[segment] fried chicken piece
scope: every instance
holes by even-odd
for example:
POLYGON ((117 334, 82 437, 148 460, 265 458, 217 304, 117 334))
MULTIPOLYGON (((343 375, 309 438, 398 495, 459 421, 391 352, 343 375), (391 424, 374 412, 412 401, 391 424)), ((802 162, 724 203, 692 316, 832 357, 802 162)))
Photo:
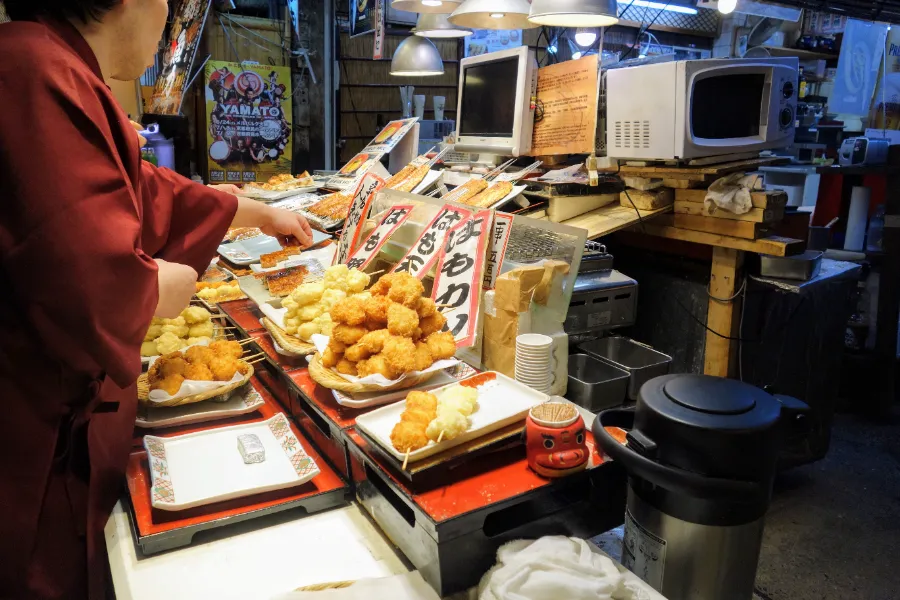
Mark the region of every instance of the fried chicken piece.
POLYGON ((423 342, 419 342, 416 344, 415 363, 415 371, 423 371, 431 367, 434 362, 434 359, 430 350, 427 344, 423 342))
POLYGON ((207 346, 198 345, 188 348, 184 354, 185 359, 190 363, 194 365, 206 365, 215 357, 215 353, 207 346))
POLYGON ((455 354, 456 350, 456 345, 453 334, 449 332, 436 332, 427 337, 425 342, 435 361, 452 358, 455 354))
POLYGON ((424 293, 424 287, 421 281, 407 273, 396 273, 391 286, 388 296, 392 301, 402 304, 407 307, 414 308, 418 305, 419 300, 424 293))
POLYGON ((358 373, 360 377, 366 377, 372 375, 379 374, 389 380, 394 379, 394 374, 390 369, 384 356, 380 354, 371 356, 368 360, 360 361, 357 365, 358 373))
POLYGON ((392 303, 390 299, 385 296, 374 296, 365 302, 364 306, 368 323, 373 323, 382 327, 387 324, 388 314, 388 310, 392 303))
POLYGON ((225 356, 218 356, 209 362, 209 368, 215 381, 230 381, 238 371, 238 362, 233 358, 225 356))
POLYGON ((390 437, 392 445, 400 452, 404 453, 417 450, 426 446, 429 441, 424 430, 419 424, 400 421, 393 429, 390 437))
POLYGON ((416 311, 420 319, 434 315, 437 311, 435 303, 432 299, 425 297, 420 297, 416 306, 416 311))
POLYGON ((345 325, 335 325, 331 336, 339 342, 349 346, 357 343, 368 331, 365 327, 345 325))
POLYGON ((397 274, 393 273, 384 274, 370 289, 370 292, 375 296, 387 296, 394 280, 397 274))
POLYGON ((328 348, 334 352, 339 354, 343 354, 346 350, 349 345, 342 343, 338 341, 333 337, 329 339, 328 348))
POLYGON ((238 342, 226 340, 218 340, 211 343, 208 347, 216 356, 225 357, 229 357, 235 359, 239 359, 243 355, 244 349, 238 342))
POLYGON ((337 363, 336 368, 337 372, 343 374, 355 376, 359 375, 358 374, 357 363, 350 361, 345 358, 337 363))
POLYGON ((350 361, 356 363, 362 360, 369 358, 373 353, 359 343, 355 344, 355 345, 348 347, 345 353, 345 358, 350 361))
POLYGON ((335 351, 329 345, 321 355, 321 360, 323 367, 328 368, 336 367, 339 362, 343 359, 343 353, 335 351))
POLYGON ((183 375, 187 364, 180 352, 174 352, 161 357, 157 360, 159 371, 161 378, 166 378, 176 374, 183 375))
POLYGON ((419 326, 422 331, 420 337, 428 337, 434 333, 441 331, 448 321, 445 316, 439 312, 435 312, 433 315, 420 319, 419 326))
POLYGON ((338 302, 331 308, 330 313, 331 319, 336 323, 341 323, 353 326, 363 325, 366 319, 365 302, 358 298, 352 296, 338 302))
POLYGON ((409 338, 397 336, 392 336, 385 342, 382 354, 387 362, 388 367, 395 376, 395 378, 414 370, 416 365, 415 358, 416 349, 414 344, 409 338))
POLYGON ((406 410, 419 409, 425 410, 427 412, 433 412, 436 414, 438 403, 438 398, 431 393, 418 391, 410 391, 406 398, 406 410))
POLYGON ((388 329, 392 335, 407 337, 412 337, 419 326, 419 319, 415 311, 400 304, 394 303, 388 308, 388 329))
POLYGON ((401 421, 418 423, 425 428, 436 416, 436 411, 430 411, 420 408, 407 408, 401 415, 401 421))
POLYGON ((205 364, 201 364, 188 364, 184 372, 185 379, 199 381, 213 381, 213 375, 210 369, 205 364))
POLYGON ((368 351, 369 355, 377 354, 383 351, 384 344, 391 335, 387 329, 378 329, 380 330, 371 331, 365 335, 359 340, 358 345, 362 346, 368 351))
POLYGON ((158 381, 151 385, 151 390, 162 390, 172 396, 176 395, 179 391, 185 379, 182 375, 175 374, 158 381))

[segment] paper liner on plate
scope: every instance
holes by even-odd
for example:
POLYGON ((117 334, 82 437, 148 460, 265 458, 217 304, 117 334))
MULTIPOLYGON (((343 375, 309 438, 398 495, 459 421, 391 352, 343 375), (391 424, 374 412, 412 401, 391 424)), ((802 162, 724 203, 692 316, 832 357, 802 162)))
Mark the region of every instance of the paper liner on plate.
POLYGON ((240 361, 247 371, 244 375, 237 372, 230 382, 198 382, 186 380, 176 396, 171 396, 161 390, 155 390, 151 393, 148 373, 144 373, 138 378, 137 387, 137 394, 139 402, 157 407, 165 407, 178 406, 226 396, 236 389, 249 382, 254 372, 253 365, 240 361), (187 394, 185 390, 195 390, 194 384, 209 384, 204 391, 187 394), (154 395, 155 399, 151 399, 150 395, 155 392, 160 392, 154 395))

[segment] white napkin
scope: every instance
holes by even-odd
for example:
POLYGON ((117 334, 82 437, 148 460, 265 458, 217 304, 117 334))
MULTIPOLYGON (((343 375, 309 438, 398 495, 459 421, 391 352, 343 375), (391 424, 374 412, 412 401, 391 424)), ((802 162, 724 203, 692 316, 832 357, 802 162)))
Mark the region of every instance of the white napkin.
POLYGON ((498 564, 487 573, 479 584, 478 600, 616 600, 633 598, 633 593, 624 584, 624 578, 613 561, 607 557, 592 551, 590 546, 583 540, 558 536, 551 536, 533 540, 519 540, 507 543, 498 550, 498 564))
POLYGON ((287 308, 277 308, 267 303, 263 303, 258 306, 263 315, 280 328, 285 329, 286 326, 284 320, 288 310, 287 308))
POLYGON ((732 173, 717 180, 711 184, 704 200, 704 213, 712 215, 719 209, 736 214, 744 214, 750 211, 752 207, 751 190, 756 188, 760 177, 756 175, 745 175, 741 173, 732 173))
POLYGON ((207 381, 185 380, 178 392, 174 395, 170 395, 163 390, 153 390, 149 392, 148 397, 151 402, 157 403, 202 393, 229 385, 243 379, 244 375, 237 371, 232 379, 226 382, 216 381, 207 381))

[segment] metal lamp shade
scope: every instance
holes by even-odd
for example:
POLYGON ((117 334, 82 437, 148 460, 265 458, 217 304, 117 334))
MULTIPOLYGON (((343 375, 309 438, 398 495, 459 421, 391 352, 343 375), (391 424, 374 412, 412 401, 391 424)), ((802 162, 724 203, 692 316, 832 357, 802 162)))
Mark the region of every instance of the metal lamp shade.
POLYGON ((528 21, 531 6, 529 0, 465 0, 462 5, 451 14, 449 21, 454 25, 475 29, 526 29, 538 27, 538 24, 528 21))
POLYGON ((416 27, 412 31, 415 35, 430 38, 457 38, 469 36, 473 34, 472 30, 452 25, 449 21, 447 14, 421 14, 418 19, 416 27))
POLYGON ((393 0, 391 7, 398 10, 427 14, 449 14, 459 7, 463 0, 393 0))
POLYGON ((418 36, 410 36, 399 45, 394 54, 392 61, 390 74, 394 76, 436 76, 444 74, 444 67, 440 53, 436 46, 427 38, 418 36))
POLYGON ((613 25, 619 21, 617 14, 617 0, 533 0, 529 18, 533 24, 544 26, 579 27, 599 27, 613 25))

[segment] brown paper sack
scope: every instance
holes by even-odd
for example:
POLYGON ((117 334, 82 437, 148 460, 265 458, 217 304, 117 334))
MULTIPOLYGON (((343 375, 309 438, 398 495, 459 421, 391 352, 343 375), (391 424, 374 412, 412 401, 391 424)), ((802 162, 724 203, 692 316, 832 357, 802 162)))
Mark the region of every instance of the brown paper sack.
POLYGON ((496 279, 494 305, 497 310, 502 310, 514 313, 528 312, 535 288, 541 283, 545 270, 543 266, 523 266, 501 275, 496 279))

